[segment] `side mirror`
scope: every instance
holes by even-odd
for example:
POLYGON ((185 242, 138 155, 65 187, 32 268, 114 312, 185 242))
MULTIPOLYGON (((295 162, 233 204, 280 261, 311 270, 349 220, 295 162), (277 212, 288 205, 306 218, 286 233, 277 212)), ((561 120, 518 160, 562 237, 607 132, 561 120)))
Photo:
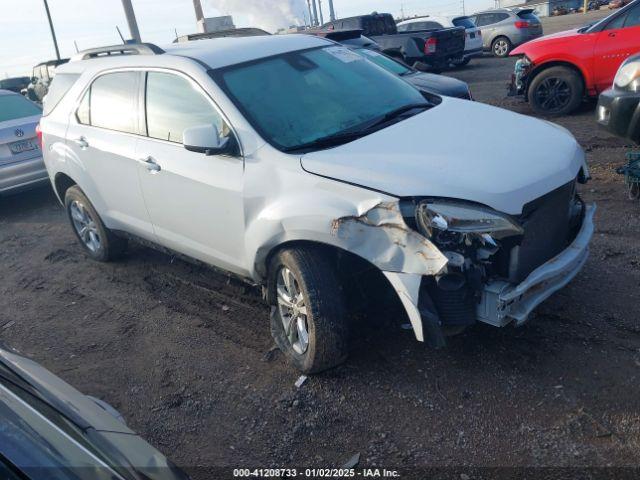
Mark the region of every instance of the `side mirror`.
POLYGON ((230 154, 232 149, 232 141, 228 138, 221 138, 220 133, 215 125, 203 125, 186 129, 183 133, 183 143, 186 150, 198 153, 202 153, 208 156, 230 154))

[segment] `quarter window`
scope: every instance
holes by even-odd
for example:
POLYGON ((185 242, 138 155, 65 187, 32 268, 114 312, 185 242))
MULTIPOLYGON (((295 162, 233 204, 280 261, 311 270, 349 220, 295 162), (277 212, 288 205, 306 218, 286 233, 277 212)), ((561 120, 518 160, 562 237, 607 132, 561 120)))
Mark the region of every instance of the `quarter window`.
POLYGON ((149 137, 179 143, 183 143, 183 132, 188 128, 205 125, 215 125, 222 136, 229 136, 229 130, 216 110, 193 83, 183 77, 169 73, 149 72, 147 76, 146 93, 146 108, 147 132, 149 137))

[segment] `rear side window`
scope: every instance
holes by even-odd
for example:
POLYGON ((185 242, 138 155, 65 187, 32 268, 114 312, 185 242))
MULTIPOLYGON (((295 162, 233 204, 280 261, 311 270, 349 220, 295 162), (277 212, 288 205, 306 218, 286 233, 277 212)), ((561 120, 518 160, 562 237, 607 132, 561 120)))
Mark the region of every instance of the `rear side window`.
POLYGON ((178 143, 183 143, 183 132, 188 128, 206 125, 215 125, 222 136, 227 136, 228 132, 221 117, 209 101, 192 83, 183 77, 169 73, 149 72, 147 76, 146 91, 146 107, 147 129, 149 137, 178 143))
POLYGON ((77 113, 78 122, 98 127, 128 133, 138 133, 138 119, 137 96, 140 74, 136 72, 119 72, 103 75, 96 79, 83 99, 77 113))
POLYGON ((9 95, 0 95, 0 122, 38 115, 42 113, 38 106, 20 95, 14 94, 9 95))
POLYGON ((80 76, 79 74, 58 74, 55 78, 49 88, 48 92, 43 101, 43 115, 45 116, 51 113, 74 84, 80 76))
POLYGON ((471 29, 476 28, 476 26, 472 19, 468 17, 459 17, 452 20, 453 25, 457 27, 463 27, 466 29, 471 29))

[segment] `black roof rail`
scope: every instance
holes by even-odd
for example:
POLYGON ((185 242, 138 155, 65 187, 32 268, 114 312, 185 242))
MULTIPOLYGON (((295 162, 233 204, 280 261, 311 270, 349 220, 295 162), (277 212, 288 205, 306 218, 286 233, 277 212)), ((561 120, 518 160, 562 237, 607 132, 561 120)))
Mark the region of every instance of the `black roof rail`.
POLYGON ((163 54, 166 52, 156 45, 149 43, 133 43, 131 44, 122 44, 95 48, 82 51, 72 57, 71 61, 79 61, 115 55, 156 55, 163 54))

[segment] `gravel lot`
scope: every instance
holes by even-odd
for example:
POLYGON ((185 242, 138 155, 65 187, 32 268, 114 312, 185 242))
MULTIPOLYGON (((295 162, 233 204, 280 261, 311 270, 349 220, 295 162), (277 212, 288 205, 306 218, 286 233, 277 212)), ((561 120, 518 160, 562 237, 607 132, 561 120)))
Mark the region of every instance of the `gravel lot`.
MULTIPOLYGON (((103 398, 122 412, 131 426, 181 466, 340 466, 354 454, 361 453, 361 466, 409 467, 592 466, 640 466, 640 303, 637 296, 640 283, 640 205, 627 200, 624 185, 613 169, 624 162, 625 143, 597 129, 591 103, 580 114, 555 120, 571 130, 587 150, 594 180, 582 191, 587 200, 598 202, 597 231, 588 265, 572 284, 541 306, 530 323, 521 329, 498 329, 480 325, 451 340, 448 348, 434 351, 415 341, 412 332, 401 329, 402 313, 393 309, 380 310, 358 325, 349 362, 340 368, 309 379, 300 389, 293 387, 298 375, 272 347, 267 312, 256 289, 135 244, 122 262, 107 265, 90 262, 82 253, 53 194, 47 188, 0 200, 0 340, 39 362, 87 394, 103 398)), ((504 95, 514 61, 484 58, 449 74, 469 82, 477 100, 529 114, 528 106, 504 95)), ((585 17, 574 15, 548 20, 547 31, 558 30, 585 17)), ((530 144, 514 146, 513 155, 545 139, 532 138, 530 144)), ((195 477, 212 478, 195 469, 195 477)))

